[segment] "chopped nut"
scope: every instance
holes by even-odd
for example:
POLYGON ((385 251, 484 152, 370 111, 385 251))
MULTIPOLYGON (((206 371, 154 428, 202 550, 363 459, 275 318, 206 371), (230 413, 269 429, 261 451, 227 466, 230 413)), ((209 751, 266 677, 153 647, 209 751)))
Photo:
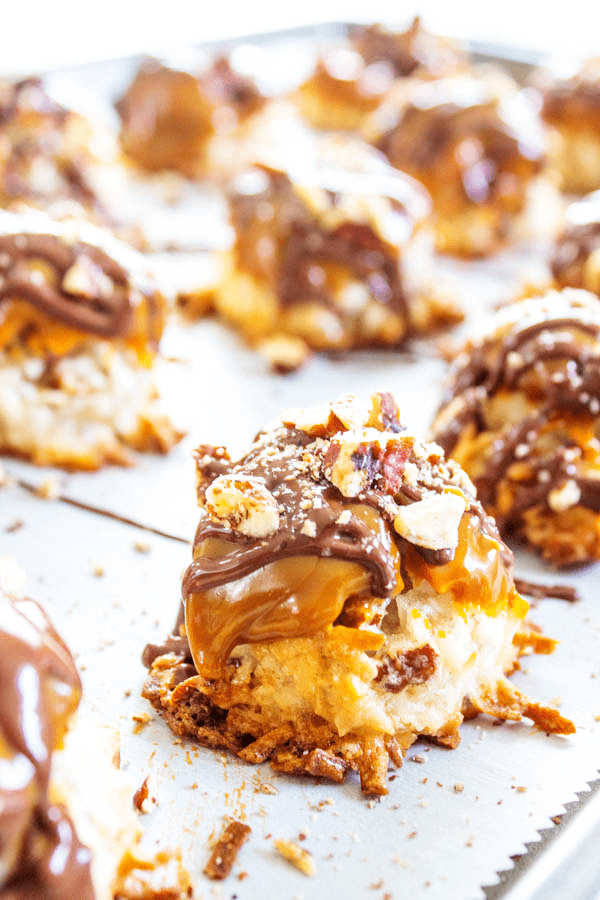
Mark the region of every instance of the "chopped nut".
POLYGON ((250 537, 259 538, 266 537, 275 532, 279 525, 279 512, 277 502, 260 479, 249 476, 238 478, 232 474, 224 474, 217 477, 206 490, 205 498, 206 508, 212 518, 228 522, 231 528, 250 537))
POLYGON ((312 876, 315 872, 315 866, 313 857, 308 851, 291 841, 280 840, 275 839, 274 844, 279 853, 294 866, 307 876, 312 876))
POLYGON ((152 803, 156 803, 156 797, 150 797, 149 784, 149 780, 150 776, 147 776, 140 787, 135 792, 133 798, 133 804, 135 809, 142 813, 149 813, 152 803))
POLYGON ((260 792, 267 795, 276 795, 279 793, 277 788, 273 785, 269 783, 261 783, 259 787, 260 792))
POLYGON ((398 432, 403 430, 400 421, 400 413, 398 407, 392 394, 388 392, 381 392, 371 395, 371 408, 367 422, 367 426, 373 427, 381 431, 387 431, 398 432))
POLYGON ((576 505, 579 501, 581 497, 581 491, 577 483, 572 480, 567 480, 562 486, 551 491, 548 495, 548 503, 552 510, 556 512, 562 512, 576 505))
POLYGON ((132 716, 132 720, 135 724, 133 730, 134 734, 138 734, 152 719, 151 713, 140 713, 132 716))
POLYGON ((65 273, 62 283, 62 288, 65 293, 86 298, 110 296, 114 288, 112 281, 103 271, 86 257, 80 256, 72 266, 65 273))
POLYGON ((282 416, 282 422, 287 427, 300 429, 310 435, 317 437, 332 437, 337 432, 364 427, 369 417, 369 413, 354 395, 349 394, 340 396, 336 401, 316 407, 288 410, 282 416))
POLYGON ((466 500, 460 495, 446 492, 438 495, 430 496, 414 503, 400 508, 394 520, 394 527, 397 532, 412 543, 433 550, 449 549, 454 550, 458 544, 458 530, 461 519, 466 507, 466 500))
POLYGON ((346 431, 331 440, 323 461, 323 473, 340 491, 345 497, 354 497, 378 479, 385 493, 396 494, 402 482, 402 473, 412 445, 411 441, 382 433, 373 428, 366 428, 359 431, 346 431))
POLYGON ((281 374, 291 373, 300 369, 306 362, 310 354, 310 349, 303 339, 284 335, 276 335, 261 342, 258 347, 259 352, 265 357, 272 371, 281 374))

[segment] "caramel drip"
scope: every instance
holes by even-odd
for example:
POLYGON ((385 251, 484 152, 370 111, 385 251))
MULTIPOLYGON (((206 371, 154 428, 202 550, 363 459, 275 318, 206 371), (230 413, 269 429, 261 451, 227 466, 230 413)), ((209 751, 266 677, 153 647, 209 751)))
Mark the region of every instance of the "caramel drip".
POLYGON ((61 744, 69 719, 79 702, 81 687, 72 657, 39 606, 30 600, 14 600, 0 592, 0 792, 0 893, 6 890, 9 896, 55 900, 93 900, 94 895, 89 867, 90 853, 80 844, 65 810, 53 804, 49 797, 51 758, 53 751, 61 744))
POLYGON ((4 265, 0 264, 0 300, 23 299, 66 325, 107 338, 123 337, 128 334, 133 315, 127 271, 100 249, 88 243, 68 244, 49 234, 21 234, 0 235, 0 260, 8 260, 4 265), (92 297, 73 296, 61 290, 60 286, 67 271, 83 256, 113 282, 112 292, 108 293, 100 290, 92 297), (27 261, 41 260, 51 266, 55 273, 56 283, 52 285, 45 282, 43 278, 35 279, 27 266, 27 261))
MULTIPOLYGON (((185 592, 185 611, 186 631, 197 670, 207 677, 215 676, 236 645, 313 634, 331 625, 339 615, 347 597, 368 593, 370 579, 367 571, 359 563, 311 556, 291 556, 260 567, 247 575, 201 593, 185 592)), ((230 548, 227 544, 208 540, 198 547, 198 552, 210 556, 219 550, 225 556, 230 548)))
POLYGON ((464 616, 468 609, 479 608, 492 617, 508 607, 520 618, 524 618, 528 610, 528 605, 515 590, 511 572, 503 562, 504 548, 502 542, 481 529, 479 517, 467 514, 463 515, 459 528, 459 542, 454 558, 445 564, 435 566, 427 565, 411 547, 408 552, 408 562, 412 577, 425 579, 439 594, 450 593, 458 611, 464 616))

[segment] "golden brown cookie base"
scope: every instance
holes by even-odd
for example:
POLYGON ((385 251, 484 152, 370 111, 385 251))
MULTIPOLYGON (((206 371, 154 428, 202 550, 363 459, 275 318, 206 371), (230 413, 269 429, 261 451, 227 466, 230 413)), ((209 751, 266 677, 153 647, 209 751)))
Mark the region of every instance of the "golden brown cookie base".
POLYGON ((587 128, 583 127, 574 127, 566 125, 557 126, 551 134, 550 149, 550 161, 558 171, 561 182, 561 189, 566 193, 586 194, 600 188, 600 135, 587 128))
POLYGON ((27 450, 0 444, 0 455, 23 459, 39 467, 55 466, 71 470, 96 471, 108 465, 131 466, 136 465, 136 457, 134 451, 166 455, 184 436, 184 432, 177 430, 167 416, 159 415, 154 418, 140 417, 138 431, 126 436, 114 436, 114 440, 109 444, 101 444, 89 447, 83 452, 79 452, 73 448, 52 446, 27 450))
POLYGON ((223 281, 215 297, 217 315, 238 329, 251 346, 268 338, 285 337, 303 340, 309 348, 320 352, 402 347, 412 336, 425 336, 451 327, 464 320, 464 312, 452 298, 424 288, 409 298, 410 323, 404 316, 389 310, 373 301, 365 312, 354 318, 339 316, 326 306, 308 303, 295 305, 283 310, 270 287, 250 273, 237 268, 232 255, 226 259, 223 281))
POLYGON ((583 564, 600 559, 600 515, 579 505, 558 513, 538 507, 526 511, 523 516, 522 534, 526 541, 532 546, 540 550, 544 559, 559 567, 583 564))
MULTIPOLYGON (((450 717, 444 726, 434 733, 421 734, 407 727, 393 735, 370 729, 348 732, 342 738, 326 720, 314 713, 283 722, 277 722, 253 700, 251 688, 235 685, 236 666, 230 661, 219 681, 208 681, 196 675, 179 680, 195 670, 189 665, 182 666, 181 656, 169 653, 154 660, 142 693, 162 716, 175 734, 191 739, 208 748, 227 751, 252 764, 269 761, 273 769, 287 774, 322 777, 341 784, 350 771, 358 772, 363 793, 382 795, 387 793, 387 769, 401 767, 405 751, 421 736, 449 749, 455 749, 460 741, 459 727, 464 719, 483 713, 505 720, 520 721, 525 715, 542 729, 553 733, 568 734, 574 731, 573 725, 555 710, 538 705, 522 694, 503 677, 474 699, 464 698, 462 712, 450 717)), ((517 656, 534 652, 552 652, 537 632, 525 624, 515 638, 515 659, 512 668, 518 668, 517 656)))

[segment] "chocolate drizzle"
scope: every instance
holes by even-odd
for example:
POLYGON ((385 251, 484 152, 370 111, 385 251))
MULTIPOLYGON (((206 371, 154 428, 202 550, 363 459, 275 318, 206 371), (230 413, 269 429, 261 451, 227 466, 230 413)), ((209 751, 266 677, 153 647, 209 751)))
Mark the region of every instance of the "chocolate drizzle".
POLYGON ((24 302, 38 309, 52 319, 72 328, 107 339, 124 339, 157 349, 163 326, 164 300, 144 270, 144 262, 131 247, 107 239, 99 229, 84 225, 75 232, 39 213, 27 214, 0 212, 0 309, 4 303, 24 302))
MULTIPOLYGON (((447 492, 461 492, 468 510, 463 530, 465 546, 456 570, 444 571, 444 590, 452 590, 453 579, 469 582, 465 552, 472 531, 483 535, 488 547, 496 547, 501 583, 509 585, 513 557, 499 540, 497 529, 470 492, 469 483, 453 463, 447 465, 433 444, 429 449, 399 431, 398 413, 392 416, 389 395, 374 395, 378 424, 374 422, 372 409, 365 430, 350 431, 333 412, 309 433, 292 422, 258 435, 250 452, 237 463, 224 460, 222 452, 210 453, 204 446, 198 454, 200 519, 194 542, 194 559, 186 572, 182 583, 186 628, 197 667, 209 678, 236 643, 254 640, 307 635, 334 623, 345 601, 363 597, 386 606, 392 597, 412 588, 411 572, 415 567, 425 579, 429 567, 443 567, 452 562, 456 551, 450 547, 435 549, 407 539, 396 526, 396 518, 404 506, 447 492), (213 505, 236 479, 242 492, 252 491, 252 484, 261 484, 278 508, 278 526, 255 537, 240 528, 240 507, 230 506, 224 518, 213 505), (317 561, 340 561, 338 567, 318 566, 317 561), (286 560, 291 561, 291 568, 280 568, 286 560), (306 556, 306 567, 297 565, 306 556), (210 493, 220 481, 217 493, 210 493)), ((343 420, 345 406, 337 410, 343 420)))
POLYGON ((64 324, 107 338, 127 335, 132 320, 132 308, 130 303, 128 273, 116 262, 100 249, 85 243, 68 244, 49 234, 0 234, 0 302, 9 299, 23 299, 64 324), (96 269, 99 283, 103 274, 110 280, 110 290, 102 289, 100 282, 94 297, 69 294, 61 287, 67 270, 83 259, 96 269), (26 265, 33 259, 48 263, 54 271, 56 283, 50 284, 42 278, 36 278, 35 270, 26 265))
POLYGON ((68 719, 78 703, 81 687, 72 657, 39 606, 30 600, 16 600, 0 592, 0 754, 3 764, 0 768, 0 895, 27 900, 93 900, 94 894, 90 871, 90 853, 80 843, 65 810, 50 801, 49 792, 52 754, 62 739, 68 719))
POLYGON ((475 478, 478 495, 486 508, 492 508, 501 528, 517 527, 525 511, 539 505, 547 506, 549 493, 568 481, 575 482, 580 492, 579 504, 595 512, 600 511, 600 476, 577 465, 584 451, 569 431, 569 422, 578 422, 597 434, 600 409, 600 308, 590 294, 567 290, 521 304, 512 322, 486 338, 469 344, 456 363, 433 430, 435 440, 451 455, 465 429, 471 425, 475 437, 489 430, 486 411, 490 399, 501 393, 521 392, 528 400, 531 410, 521 421, 507 424, 497 435, 486 459, 483 473, 475 478), (509 478, 510 466, 522 460, 530 473, 510 482, 514 500, 509 510, 498 509, 497 492, 503 479, 509 478), (555 432, 553 444, 539 442, 542 435, 555 432), (447 407, 451 415, 443 413, 447 407))
MULTIPOLYGON (((277 297, 283 310, 298 304, 315 303, 340 315, 340 304, 335 300, 336 275, 329 277, 319 267, 331 268, 334 272, 344 271, 365 285, 372 300, 402 317, 406 324, 403 342, 411 331, 410 310, 402 278, 401 248, 393 246, 381 237, 372 225, 347 220, 329 229, 321 220, 320 215, 311 210, 296 191, 291 178, 285 173, 261 165, 255 169, 260 174, 257 191, 234 190, 230 196, 231 220, 237 235, 236 258, 238 266, 265 280, 277 297), (268 258, 261 251, 261 237, 267 235, 275 250, 268 258), (267 210, 270 218, 264 219, 267 210)), ((412 210, 410 191, 406 186, 406 204, 397 197, 389 196, 392 216, 404 219, 406 236, 410 236, 418 216, 416 199, 412 210)), ((326 188, 327 178, 326 174, 321 186, 333 209, 344 206, 340 193, 326 188)), ((349 191, 369 193, 368 179, 356 173, 352 190, 348 179, 349 191)), ((319 174, 315 173, 315 189, 319 184, 319 174)))

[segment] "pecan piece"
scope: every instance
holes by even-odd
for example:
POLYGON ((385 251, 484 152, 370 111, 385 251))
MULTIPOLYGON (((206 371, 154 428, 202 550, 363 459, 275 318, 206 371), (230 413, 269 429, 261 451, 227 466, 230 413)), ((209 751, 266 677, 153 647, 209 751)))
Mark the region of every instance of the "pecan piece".
POLYGON ((402 654, 388 655, 384 656, 375 678, 375 682, 381 682, 384 689, 392 693, 398 693, 410 684, 423 684, 434 674, 437 664, 437 654, 428 643, 423 646, 406 651, 402 654))

